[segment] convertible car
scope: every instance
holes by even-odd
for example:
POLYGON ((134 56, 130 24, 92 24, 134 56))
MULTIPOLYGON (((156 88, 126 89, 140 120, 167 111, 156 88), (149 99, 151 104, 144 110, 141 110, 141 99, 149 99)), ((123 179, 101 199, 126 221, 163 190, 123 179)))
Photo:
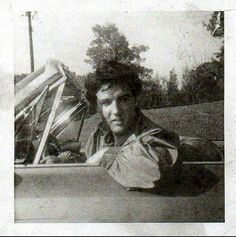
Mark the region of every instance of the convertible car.
MULTIPOLYGON (((199 147, 207 146, 201 139, 191 142, 191 157, 187 155, 183 161, 181 177, 174 182, 166 182, 160 189, 126 189, 109 176, 105 169, 96 164, 87 164, 80 155, 80 151, 86 141, 85 136, 86 130, 92 126, 90 120, 89 106, 82 88, 75 80, 75 74, 70 72, 66 66, 55 60, 49 60, 46 65, 15 84, 15 191, 15 222, 97 222, 101 223, 152 222, 224 222, 224 162, 222 149, 214 143, 209 143, 205 153, 201 153, 199 147), (54 156, 59 157, 62 153, 64 162, 52 163, 43 162, 47 157, 54 156), (197 145, 194 150, 192 144, 197 145)), ((181 147, 183 153, 189 151, 188 143, 181 147)))

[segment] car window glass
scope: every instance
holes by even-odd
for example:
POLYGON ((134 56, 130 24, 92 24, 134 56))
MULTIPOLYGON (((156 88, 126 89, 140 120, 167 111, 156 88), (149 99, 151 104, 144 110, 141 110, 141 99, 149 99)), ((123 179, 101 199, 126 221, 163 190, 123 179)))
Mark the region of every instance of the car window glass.
POLYGON ((15 107, 15 164, 21 164, 26 165, 35 163, 34 159, 37 154, 39 147, 43 148, 39 161, 48 156, 58 156, 66 150, 65 144, 72 142, 79 144, 79 140, 83 122, 87 109, 87 103, 82 91, 80 88, 76 87, 70 74, 69 73, 64 84, 63 77, 59 76, 58 72, 48 76, 48 79, 43 75, 45 67, 23 79, 24 81, 19 82, 20 86, 16 85, 18 95, 16 95, 19 102, 15 107), (40 91, 36 86, 36 90, 31 90, 32 86, 29 83, 38 83, 41 87, 40 91), (30 93, 22 97, 19 90, 25 90, 30 93), (41 78, 44 78, 44 82, 43 86, 40 85, 41 78), (56 115, 52 116, 52 111, 53 109, 56 115), (48 130, 48 135, 45 135, 45 130, 48 130), (60 87, 62 88, 61 93, 58 93, 60 87), (57 76, 57 80, 50 78, 57 76), (52 122, 47 122, 52 118, 53 118, 52 122), (47 84, 47 80, 51 83, 52 84, 47 84), (42 140, 46 140, 46 143, 42 142, 42 140))

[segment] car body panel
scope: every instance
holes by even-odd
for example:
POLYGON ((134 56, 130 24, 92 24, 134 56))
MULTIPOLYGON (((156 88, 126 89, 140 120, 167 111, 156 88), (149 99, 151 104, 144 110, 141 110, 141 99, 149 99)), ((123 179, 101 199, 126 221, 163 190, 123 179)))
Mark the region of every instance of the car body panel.
POLYGON ((130 222, 220 222, 224 221, 224 183, 223 181, 224 165, 200 165, 184 164, 182 180, 177 185, 158 190, 129 191, 113 180, 103 168, 98 166, 76 165, 39 167, 15 168, 15 222, 102 222, 106 223, 113 222, 123 223, 130 222))

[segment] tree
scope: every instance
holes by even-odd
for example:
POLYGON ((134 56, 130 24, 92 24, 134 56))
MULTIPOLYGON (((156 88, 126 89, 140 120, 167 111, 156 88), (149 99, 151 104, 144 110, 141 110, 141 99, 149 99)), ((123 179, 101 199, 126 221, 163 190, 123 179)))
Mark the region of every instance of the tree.
MULTIPOLYGON (((211 101, 223 99, 224 95, 224 45, 222 45, 219 52, 215 53, 215 57, 210 62, 206 62, 202 63, 194 69, 190 71, 186 70, 183 75, 183 85, 182 92, 185 97, 185 102, 194 102, 192 103, 211 101)), ((208 22, 209 23, 203 23, 204 27, 209 31, 213 37, 222 38, 224 37, 224 12, 218 12, 214 12, 208 22)))
POLYGON ((176 74, 174 69, 172 69, 169 73, 169 81, 167 83, 167 89, 170 93, 174 93, 178 91, 177 76, 177 74, 176 74))
POLYGON ((164 94, 163 90, 158 80, 149 79, 147 80, 143 80, 143 89, 140 96, 139 95, 138 101, 139 107, 143 109, 148 109, 152 108, 161 107, 162 104, 163 106, 164 94))
POLYGON ((216 61, 217 59, 220 63, 221 62, 222 67, 224 64, 224 46, 221 46, 220 51, 220 52, 215 53, 216 57, 216 61))
POLYGON ((182 95, 182 99, 183 103, 187 103, 194 102, 193 96, 195 96, 192 94, 194 90, 193 88, 194 86, 192 75, 192 71, 194 70, 191 70, 186 66, 184 69, 182 77, 182 87, 180 91, 181 95, 182 95))
POLYGON ((174 69, 172 69, 169 73, 169 81, 167 81, 167 104, 172 105, 176 104, 177 95, 178 93, 178 89, 177 74, 176 74, 174 69))
POLYGON ((162 76, 161 78, 160 76, 160 84, 163 90, 164 91, 165 91, 166 93, 167 89, 168 80, 166 76, 162 76))
MULTIPOLYGON (((214 71, 217 71, 216 76, 215 75, 217 82, 217 87, 218 87, 220 91, 217 93, 219 93, 218 97, 222 97, 223 100, 224 88, 224 40, 219 52, 215 53, 216 58, 214 59, 212 59, 211 65, 214 69, 215 67, 214 71)), ((224 37, 224 12, 222 11, 214 11, 212 15, 207 24, 205 22, 204 25, 208 31, 210 31, 213 37, 220 38, 220 39, 224 37)))
POLYGON ((151 78, 153 71, 152 69, 148 69, 140 64, 145 61, 145 58, 141 57, 140 54, 147 51, 150 47, 143 45, 133 45, 131 48, 124 34, 119 31, 115 24, 108 24, 104 26, 100 25, 95 25, 92 29, 95 35, 95 39, 91 41, 90 46, 88 49, 86 55, 90 58, 84 61, 88 63, 95 69, 99 61, 103 59, 112 60, 116 60, 125 63, 134 65, 137 71, 142 79, 147 78, 151 78))
POLYGON ((206 30, 210 31, 213 37, 223 38, 224 36, 224 12, 222 11, 214 11, 208 23, 205 23, 204 21, 203 25, 208 29, 206 30))
MULTIPOLYGON (((223 38, 224 36, 224 12, 222 11, 214 11, 212 15, 207 24, 205 23, 203 23, 207 30, 211 32, 212 36, 218 38, 223 38)), ((220 52, 215 53, 216 57, 217 60, 224 64, 224 44, 223 44, 220 49, 220 52)))
POLYGON ((223 99, 223 91, 221 87, 222 85, 222 69, 220 65, 220 62, 216 61, 211 61, 213 62, 207 62, 203 63, 200 65, 194 70, 192 70, 185 82, 185 83, 183 87, 183 91, 187 94, 188 100, 195 103, 198 102, 214 101, 215 100, 223 99))
MULTIPOLYGON (((214 11, 208 23, 203 22, 205 23, 202 24, 205 26, 207 30, 211 32, 212 36, 218 38, 224 38, 224 12, 222 11, 214 11)), ((213 60, 218 60, 223 66, 224 62, 224 42, 223 40, 223 44, 220 49, 220 52, 215 53, 216 57, 217 58, 213 60)))

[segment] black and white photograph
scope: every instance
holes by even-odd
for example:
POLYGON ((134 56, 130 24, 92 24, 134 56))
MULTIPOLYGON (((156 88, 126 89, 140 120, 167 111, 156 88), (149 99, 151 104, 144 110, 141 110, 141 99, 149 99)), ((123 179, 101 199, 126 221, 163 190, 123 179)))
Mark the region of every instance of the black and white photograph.
POLYGON ((39 12, 27 11, 15 15, 15 115, 15 222, 154 222, 224 222, 224 15, 224 11, 190 12, 99 12, 92 15, 88 12, 39 12))
MULTIPOLYGON (((12 195, 11 223, 24 232, 35 233, 34 226, 44 223, 49 227, 41 231, 43 235, 53 222, 56 228, 47 233, 66 234, 59 230, 67 225, 73 235, 77 233, 73 227, 82 224, 96 224, 98 229, 92 227, 86 233, 98 235, 98 230, 104 231, 113 225, 120 230, 124 227, 126 235, 151 234, 144 226, 153 225, 154 235, 159 235, 158 228, 166 235, 177 234, 207 235, 210 233, 226 235, 232 232, 234 217, 233 211, 236 201, 233 194, 234 189, 226 185, 234 183, 233 151, 234 137, 233 113, 234 87, 228 78, 234 75, 228 68, 233 66, 233 61, 228 59, 228 54, 236 55, 234 49, 230 50, 229 45, 234 45, 229 29, 233 18, 230 10, 218 7, 206 9, 188 3, 184 9, 168 7, 164 10, 154 9, 143 3, 144 8, 127 5, 121 2, 107 5, 99 4, 97 0, 89 8, 84 1, 69 1, 66 8, 64 1, 50 1, 44 6, 38 8, 33 4, 23 8, 17 1, 12 1, 9 7, 11 14, 12 52, 12 84, 7 86, 6 80, 1 82, 1 104, 5 126, 12 125, 9 134, 2 129, 1 143, 11 149, 12 158, 9 162, 11 169, 5 168, 0 173, 0 178, 3 182, 3 198, 8 196, 7 184, 12 195), (230 223, 227 230, 223 229, 226 222, 230 223), (8 109, 11 114, 7 120, 8 109)), ((8 68, 2 58, 0 67, 7 77, 8 68)))

